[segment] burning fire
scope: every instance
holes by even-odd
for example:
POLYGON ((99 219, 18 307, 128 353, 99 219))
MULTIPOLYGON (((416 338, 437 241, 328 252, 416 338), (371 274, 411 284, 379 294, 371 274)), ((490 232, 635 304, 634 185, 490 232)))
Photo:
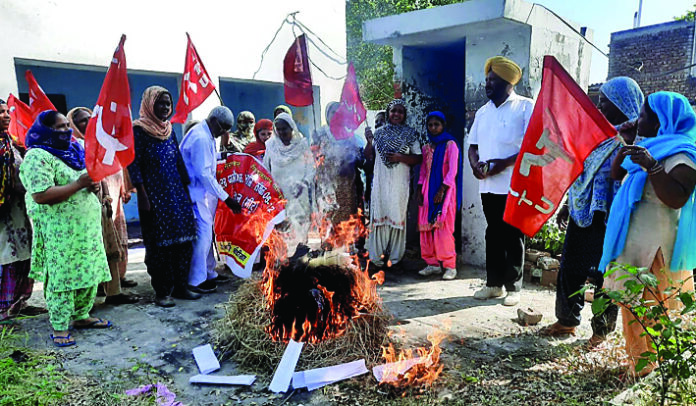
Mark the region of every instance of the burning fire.
POLYGON ((426 336, 431 343, 430 350, 423 347, 398 351, 394 347, 392 343, 382 347, 382 356, 386 363, 381 373, 380 384, 387 384, 399 388, 423 386, 432 385, 442 373, 444 366, 440 361, 441 348, 439 346, 443 339, 447 336, 445 332, 438 330, 426 336))
POLYGON ((350 320, 375 313, 381 305, 381 300, 375 288, 384 282, 384 275, 381 271, 371 277, 366 269, 362 269, 357 254, 352 254, 355 242, 366 235, 367 231, 361 219, 362 212, 333 227, 327 219, 315 223, 323 242, 334 249, 320 257, 293 264, 288 263, 284 244, 277 232, 273 232, 267 243, 268 249, 263 280, 263 290, 268 308, 272 316, 272 324, 265 329, 275 341, 287 341, 291 339, 303 342, 316 343, 340 336, 345 332, 350 320))

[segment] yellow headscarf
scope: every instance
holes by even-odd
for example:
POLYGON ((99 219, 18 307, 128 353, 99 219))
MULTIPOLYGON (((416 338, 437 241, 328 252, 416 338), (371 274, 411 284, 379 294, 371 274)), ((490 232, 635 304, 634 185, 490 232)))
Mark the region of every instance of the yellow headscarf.
POLYGON ((521 68, 513 61, 503 56, 495 56, 487 60, 484 67, 484 72, 487 76, 491 70, 500 77, 514 86, 520 81, 522 74, 521 68))

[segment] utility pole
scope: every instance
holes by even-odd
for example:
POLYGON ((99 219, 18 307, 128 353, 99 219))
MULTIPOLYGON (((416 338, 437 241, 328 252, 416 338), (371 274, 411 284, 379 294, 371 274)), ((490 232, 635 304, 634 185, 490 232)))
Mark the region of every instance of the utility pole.
POLYGON ((639 0, 639 5, 638 10, 634 15, 634 24, 633 28, 637 28, 640 27, 641 21, 642 12, 643 0, 639 0))

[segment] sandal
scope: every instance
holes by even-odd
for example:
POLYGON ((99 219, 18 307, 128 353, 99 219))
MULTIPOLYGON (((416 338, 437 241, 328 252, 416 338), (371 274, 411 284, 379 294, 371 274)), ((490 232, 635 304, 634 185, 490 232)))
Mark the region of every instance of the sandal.
POLYGON ((66 347, 71 346, 76 344, 75 340, 71 338, 71 334, 67 334, 66 336, 62 336, 50 334, 50 338, 52 339, 54 346, 59 347, 66 347), (66 342, 59 342, 56 340, 70 340, 66 342))
POLYGON ((556 322, 551 325, 545 327, 539 330, 539 335, 547 337, 557 337, 566 336, 570 335, 575 336, 576 327, 569 327, 561 325, 559 322, 556 322))
POLYGON ((82 323, 77 324, 73 322, 73 328, 78 329, 102 329, 111 327, 114 325, 110 321, 104 319, 98 318, 90 322, 82 324, 82 323))

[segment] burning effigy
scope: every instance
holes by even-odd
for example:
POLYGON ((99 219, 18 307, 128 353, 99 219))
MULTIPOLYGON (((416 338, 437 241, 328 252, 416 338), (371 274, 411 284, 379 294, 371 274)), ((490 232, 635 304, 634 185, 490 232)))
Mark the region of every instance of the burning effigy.
POLYGON ((301 249, 291 258, 284 258, 284 243, 278 232, 273 232, 266 243, 266 266, 263 273, 243 282, 225 305, 227 313, 215 332, 218 345, 223 357, 233 358, 242 368, 268 375, 274 369, 290 339, 306 343, 297 368, 315 368, 363 358, 370 364, 380 363, 382 347, 388 343, 388 326, 391 317, 384 309, 376 288, 384 281, 382 272, 370 275, 355 251, 353 243, 367 232, 357 215, 327 231, 328 224, 320 225, 317 230, 325 235, 323 247, 332 247, 329 251, 301 249))
POLYGON ((356 249, 356 243, 367 236, 363 213, 359 212, 338 223, 335 215, 314 215, 310 226, 312 237, 309 246, 300 244, 290 258, 282 230, 273 230, 265 243, 265 267, 262 273, 253 275, 242 283, 225 304, 226 315, 218 324, 214 335, 221 357, 234 360, 241 369, 264 376, 270 375, 279 363, 288 344, 293 341, 303 343, 302 351, 296 367, 298 371, 332 366, 362 360, 369 366, 381 365, 379 382, 399 390, 405 387, 421 387, 431 384, 442 372, 439 342, 433 341, 430 349, 404 350, 391 338, 389 327, 391 316, 384 308, 376 287, 384 282, 384 271, 371 273, 369 263, 356 249))

